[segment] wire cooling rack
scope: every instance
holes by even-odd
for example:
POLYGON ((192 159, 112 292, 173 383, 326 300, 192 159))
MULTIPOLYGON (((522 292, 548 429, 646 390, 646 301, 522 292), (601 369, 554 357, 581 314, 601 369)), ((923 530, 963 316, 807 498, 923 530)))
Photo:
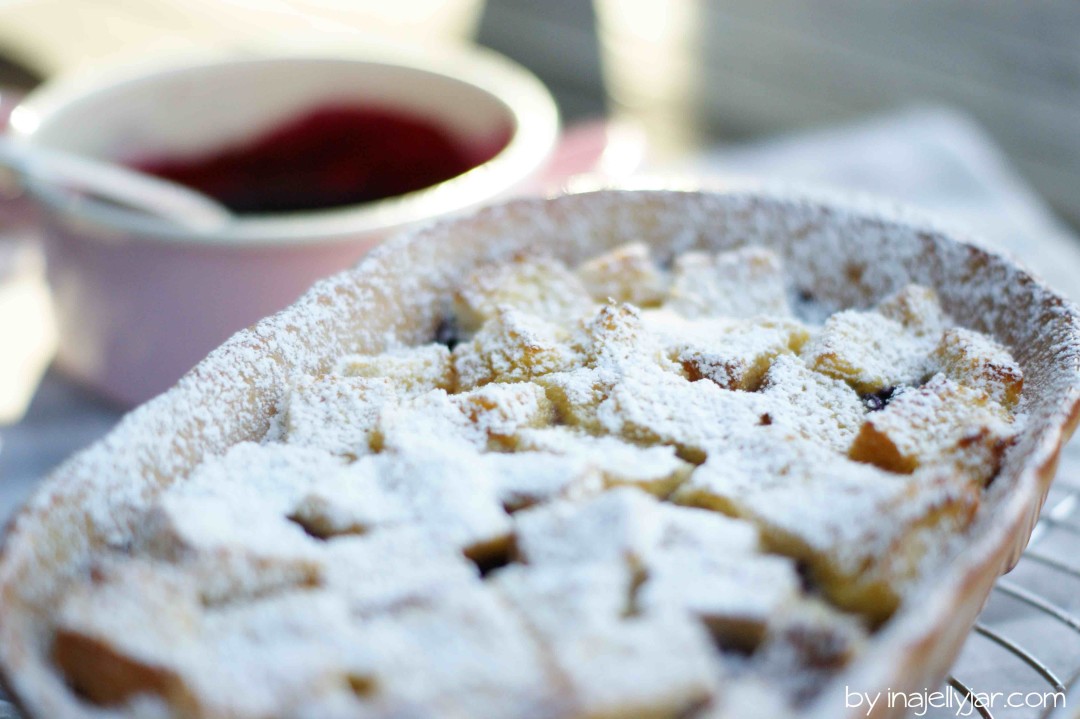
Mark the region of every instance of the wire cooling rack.
POLYGON ((1064 453, 1059 474, 1047 498, 1041 517, 1018 567, 998 581, 947 681, 945 691, 953 692, 953 705, 929 710, 924 716, 936 719, 952 716, 978 716, 988 719, 1075 719, 1080 716, 1080 450, 1069 446, 1064 453), (968 702, 961 711, 960 697, 968 702))
MULTIPOLYGON (((998 580, 941 692, 951 699, 934 701, 941 706, 924 709, 913 705, 908 714, 933 719, 949 717, 979 717, 986 719, 1075 719, 1080 718, 1080 443, 1075 443, 1063 452, 1061 467, 1023 557, 1014 570, 998 580)), ((0 719, 23 719, 22 715, 0 694, 0 719)))

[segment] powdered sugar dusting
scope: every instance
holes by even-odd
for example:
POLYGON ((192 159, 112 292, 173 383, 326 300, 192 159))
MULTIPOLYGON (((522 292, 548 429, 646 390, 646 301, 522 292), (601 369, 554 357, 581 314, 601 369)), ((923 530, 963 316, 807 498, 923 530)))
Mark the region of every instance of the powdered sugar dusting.
MULTIPOLYGON (((1010 412, 1009 379, 1016 368, 1024 376, 1015 441, 1004 453, 988 498, 1000 507, 1032 492, 1032 469, 1050 457, 1076 393, 1076 312, 1000 259, 943 239, 926 227, 831 209, 808 202, 755 195, 604 194, 494 207, 461 226, 438 225, 372 254, 355 272, 321 283, 292 308, 235 337, 166 395, 132 414, 109 438, 72 460, 17 519, 0 572, 10 619, 0 630, 0 658, 19 697, 39 713, 90 716, 95 710, 68 690, 51 660, 60 598, 87 584, 89 564, 148 550, 149 574, 198 590, 206 569, 190 557, 225 556, 219 572, 278 578, 275 582, 175 594, 206 630, 191 631, 197 649, 155 659, 138 647, 153 631, 114 647, 140 667, 167 666, 159 687, 179 686, 215 711, 253 717, 273 706, 341 714, 448 706, 465 716, 572 716, 576 712, 724 712, 725 662, 709 641, 734 627, 735 605, 780 646, 795 647, 797 632, 775 631, 766 595, 808 601, 787 569, 749 593, 716 567, 727 606, 684 606, 663 597, 696 571, 713 578, 707 558, 731 555, 778 567, 788 562, 758 548, 756 526, 767 549, 816 564, 814 579, 838 605, 873 615, 863 601, 881 591, 897 593, 902 611, 945 559, 935 539, 965 530, 981 499, 978 480, 964 485, 932 470, 903 475, 843 456, 876 409, 868 396, 897 385, 917 387, 936 371, 1010 412), (824 307, 871 307, 891 292, 907 298, 850 320, 852 344, 819 338, 845 332, 810 327, 808 343, 786 330, 786 343, 732 342, 735 357, 674 348, 632 305, 594 304, 595 275, 569 269, 605 250, 644 273, 640 250, 618 250, 629 239, 646 243, 659 263, 693 249, 705 259, 676 263, 665 312, 685 302, 689 318, 768 315, 787 328, 788 298, 799 294, 824 307), (579 561, 629 572, 625 616, 591 621, 579 639, 566 638, 530 615, 528 597, 574 597, 579 585, 543 568, 579 561), (542 319, 539 334, 517 320, 492 343, 476 343, 479 372, 429 341, 454 307, 466 343, 495 318, 514 311, 542 319), (248 451, 254 472, 269 472, 261 489, 211 488, 211 466, 239 463, 248 451), (575 546, 555 547, 574 532, 544 528, 543 513, 595 506, 602 508, 575 546), (748 519, 748 523, 690 507, 685 524, 654 517, 668 495, 748 519), (741 295, 722 281, 741 258, 751 262, 754 289, 741 295), (540 587, 516 596, 500 591, 498 577, 513 568, 526 584, 547 570, 540 587), (941 340, 953 320, 994 335, 995 343, 941 340), (874 366, 875 349, 890 331, 903 341, 893 367, 874 366), (896 519, 876 527, 837 518, 862 509, 896 519), (528 366, 509 337, 526 335, 520 345, 557 358, 528 366), (278 688, 266 699, 239 690, 246 677, 278 688), (305 667, 292 678, 275 674, 274 662, 288 656, 305 667), (944 308, 936 321, 926 296, 908 284, 933 286, 944 308), (195 657, 237 667, 214 678, 198 668, 195 657), (162 517, 162 534, 136 540, 148 516, 162 517), (400 537, 345 558, 338 544, 379 542, 400 537), (302 607, 318 607, 319 622, 284 621, 302 607), (709 267, 721 288, 700 284, 691 267, 709 267), (380 556, 400 558, 401 571, 378 572, 380 556), (348 356, 359 356, 353 378, 337 373, 348 356), (845 357, 853 372, 836 370, 820 357, 845 357), (279 486, 276 471, 292 463, 297 469, 279 486), (380 647, 374 655, 346 651, 346 645, 380 647), (855 572, 859 556, 869 557, 873 571, 855 572), (421 692, 409 687, 417 675, 429 680, 421 692), (263 451, 281 453, 265 463, 253 458, 263 451)), ((71 636, 114 638, 105 616, 64 612, 71 636)), ((148 580, 122 580, 101 573, 91 589, 137 593, 148 580)), ((146 693, 116 706, 120 715, 159 711, 146 693)), ((882 417, 915 388, 877 397, 882 417)), ((981 464, 961 463, 967 479, 978 478, 981 464)), ((994 536, 979 522, 972 537, 994 536)), ((814 619, 815 631, 840 631, 814 619)))

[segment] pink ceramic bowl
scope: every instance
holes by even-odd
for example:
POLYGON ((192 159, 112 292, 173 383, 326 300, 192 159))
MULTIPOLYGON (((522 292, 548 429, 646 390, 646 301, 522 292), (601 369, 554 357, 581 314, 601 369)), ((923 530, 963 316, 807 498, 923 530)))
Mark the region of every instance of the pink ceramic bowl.
POLYGON ((510 140, 492 159, 457 177, 424 190, 362 205, 276 216, 247 215, 220 231, 191 231, 54 188, 31 188, 42 209, 48 263, 61 337, 58 365, 79 381, 123 404, 139 403, 167 388, 209 351, 235 331, 287 305, 317 279, 349 266, 388 234, 403 227, 533 189, 552 158, 559 132, 557 111, 548 90, 529 72, 495 53, 464 49, 423 55, 306 55, 265 58, 214 58, 139 70, 117 70, 78 80, 53 83, 31 94, 12 116, 12 131, 25 142, 111 160, 194 153, 245 141, 314 106, 355 101, 429 116, 464 142, 484 142, 500 132, 510 140))

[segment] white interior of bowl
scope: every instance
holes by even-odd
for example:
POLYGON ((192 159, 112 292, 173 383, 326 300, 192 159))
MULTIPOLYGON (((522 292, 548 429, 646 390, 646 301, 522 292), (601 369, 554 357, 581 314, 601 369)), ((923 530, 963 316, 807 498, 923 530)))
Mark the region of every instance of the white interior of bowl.
MULTIPOLYGON (((81 202, 77 211, 87 219, 134 231, 205 241, 301 241, 306 238, 348 235, 383 229, 469 207, 503 194, 542 168, 554 144, 558 129, 557 111, 549 93, 538 80, 522 68, 491 52, 445 50, 427 55, 376 57, 307 54, 259 58, 202 58, 161 68, 107 72, 94 77, 57 83, 31 95, 12 117, 13 129, 27 141, 102 159, 117 160, 210 153, 251 139, 308 110, 330 104, 352 104, 393 109, 433 119, 465 143, 479 143, 509 131, 510 141, 493 159, 458 177, 414 193, 362 205, 277 216, 248 215, 224 229, 199 236, 146 217, 92 202, 81 202)), ((37 195, 55 211, 70 205, 66 192, 38 186, 37 195)))
POLYGON ((35 142, 100 159, 123 161, 150 157, 202 155, 241 144, 315 107, 334 104, 393 108, 424 117, 437 118, 438 124, 463 141, 480 141, 514 125, 514 117, 507 104, 481 87, 412 67, 367 63, 338 59, 271 59, 262 61, 196 66, 135 78, 83 96, 53 110, 35 133, 35 142))

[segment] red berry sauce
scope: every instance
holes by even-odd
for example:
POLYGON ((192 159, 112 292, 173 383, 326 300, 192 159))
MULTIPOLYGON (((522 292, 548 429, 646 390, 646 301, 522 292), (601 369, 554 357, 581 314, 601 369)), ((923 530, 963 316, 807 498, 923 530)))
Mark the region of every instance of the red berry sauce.
POLYGON ((130 163, 134 168, 187 186, 214 198, 236 213, 283 213, 331 208, 368 202, 423 189, 459 175, 491 159, 508 144, 510 133, 508 128, 481 143, 466 144, 429 119, 398 110, 364 106, 328 105, 312 109, 238 146, 186 158, 151 158, 130 163))

